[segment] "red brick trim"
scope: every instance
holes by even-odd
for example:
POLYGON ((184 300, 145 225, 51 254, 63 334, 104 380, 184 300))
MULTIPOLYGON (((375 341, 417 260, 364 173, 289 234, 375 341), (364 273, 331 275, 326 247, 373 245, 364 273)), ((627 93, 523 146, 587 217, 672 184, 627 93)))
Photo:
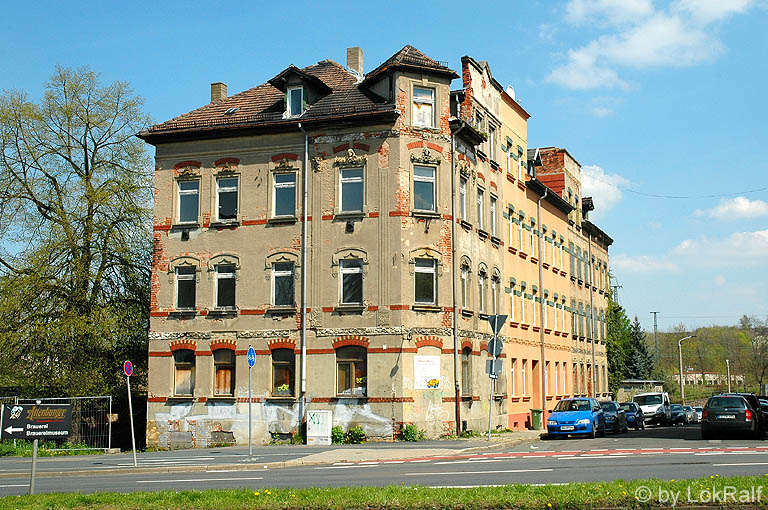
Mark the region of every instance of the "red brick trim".
POLYGON ((197 342, 190 340, 175 340, 170 343, 170 351, 174 351, 183 349, 196 350, 197 342))
POLYGON ((349 143, 345 143, 337 146, 333 148, 333 152, 336 153, 348 150, 350 147, 349 143))
POLYGON ((164 403, 168 400, 167 399, 166 397, 148 397, 147 401, 150 402, 155 402, 164 403))
POLYGON ((216 160, 214 163, 214 167, 222 166, 226 164, 235 165, 239 165, 240 161, 238 158, 227 157, 216 160))
POLYGON ((379 212, 370 212, 369 215, 370 218, 378 218, 379 216, 379 212))
MULTIPOLYGON (((248 403, 248 398, 238 397, 237 400, 238 403, 248 403)), ((251 400, 252 403, 259 403, 263 400, 259 397, 252 397, 251 400)))
POLYGON ((267 311, 263 309, 241 309, 240 311, 240 315, 264 315, 267 311))
POLYGON ((484 181, 485 181, 485 177, 483 173, 482 172, 478 172, 477 174, 478 178, 484 181))
POLYGON ((162 231, 169 232, 171 229, 171 225, 167 224, 163 224, 165 225, 154 225, 153 227, 153 231, 157 232, 158 231, 162 231))
POLYGON ((389 308, 391 310, 409 310, 411 306, 407 305, 390 305, 389 308))
POLYGON ((149 352, 148 355, 150 357, 170 357, 172 356, 172 352, 168 351, 156 351, 152 352, 149 352))
POLYGON ((150 313, 150 317, 168 317, 169 313, 170 312, 164 311, 151 311, 150 313))
POLYGON ((411 403, 415 402, 414 397, 369 397, 368 400, 369 403, 411 403))
POLYGON ((271 157, 272 162, 277 162, 284 159, 296 161, 298 159, 298 155, 293 153, 282 153, 272 156, 272 159, 271 157))
POLYGON ((416 338, 415 343, 417 348, 426 347, 436 347, 442 350, 443 343, 442 339, 436 336, 421 336, 416 338))
POLYGON ((194 160, 187 160, 179 162, 175 165, 174 166, 174 170, 178 170, 185 167, 192 167, 199 168, 202 166, 201 162, 194 160))
POLYGON ((277 349, 281 349, 283 348, 288 349, 295 350, 296 346, 295 340, 287 338, 278 338, 276 339, 270 339, 268 342, 268 346, 271 351, 277 349))
POLYGON ((441 146, 431 142, 426 142, 426 147, 437 151, 441 153, 443 152, 443 148, 441 146))
POLYGON ((418 350, 415 348, 387 348, 387 349, 375 347, 369 347, 367 351, 369 354, 372 353, 417 353, 418 350))
POLYGON ((480 347, 479 350, 480 352, 485 351, 488 353, 489 353, 488 343, 483 341, 483 342, 480 343, 480 347))
POLYGON ((461 350, 468 348, 472 349, 473 346, 471 341, 469 340, 463 340, 461 344, 461 350))
POLYGON ((441 349, 441 354, 453 354, 454 352, 455 351, 451 348, 449 349, 441 349))
POLYGON ((267 219, 258 219, 254 220, 243 220, 242 223, 243 226, 260 225, 264 225, 267 223, 267 219))
POLYGON ((442 217, 443 219, 447 220, 451 220, 454 218, 451 215, 447 214, 443 214, 442 217))
POLYGON ((370 150, 370 145, 366 144, 356 143, 353 144, 354 149, 358 149, 367 152, 370 150))
POLYGON ((248 350, 236 350, 235 353, 236 356, 242 356, 247 355, 248 350))
POLYGON ((334 349, 337 349, 341 347, 353 345, 363 347, 367 349, 370 342, 369 338, 357 335, 346 335, 344 336, 340 336, 335 338, 332 343, 334 349))
POLYGON ((330 397, 313 397, 311 402, 318 403, 329 403, 333 401, 334 399, 330 397))
POLYGON ((199 403, 205 403, 207 401, 207 397, 200 397, 197 399, 199 403))
POLYGON ((368 306, 367 309, 369 311, 376 311, 380 308, 378 306, 372 305, 373 306, 368 306))
POLYGON ((328 313, 330 313, 334 311, 334 308, 332 307, 322 307, 322 311, 328 313))
POLYGON ((489 186, 492 188, 497 189, 497 187, 496 183, 492 181, 493 182, 490 182, 489 186))
POLYGON ((330 215, 322 215, 321 219, 325 221, 332 220, 333 220, 334 216, 333 214, 328 214, 330 215))
POLYGON ((390 217, 398 217, 409 216, 411 212, 407 211, 390 211, 389 214, 390 217))
POLYGON ((212 354, 213 354, 211 350, 203 350, 199 351, 195 351, 195 355, 198 356, 212 356, 212 354))
POLYGON ((211 351, 221 349, 225 349, 236 350, 236 345, 237 345, 235 340, 227 339, 218 339, 210 342, 210 347, 211 351))
POLYGON ((425 147, 423 141, 419 140, 419 141, 412 142, 407 144, 407 149, 411 150, 417 148, 421 148, 425 147))

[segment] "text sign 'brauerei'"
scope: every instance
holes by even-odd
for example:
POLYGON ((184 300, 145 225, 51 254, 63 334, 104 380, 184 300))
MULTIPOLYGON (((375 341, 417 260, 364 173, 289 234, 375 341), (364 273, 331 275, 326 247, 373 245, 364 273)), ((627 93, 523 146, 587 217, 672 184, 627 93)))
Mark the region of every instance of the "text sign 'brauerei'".
POLYGON ((0 435, 0 439, 23 439, 27 440, 42 439, 69 438, 71 432, 72 410, 70 405, 58 404, 11 404, 3 406, 0 435))

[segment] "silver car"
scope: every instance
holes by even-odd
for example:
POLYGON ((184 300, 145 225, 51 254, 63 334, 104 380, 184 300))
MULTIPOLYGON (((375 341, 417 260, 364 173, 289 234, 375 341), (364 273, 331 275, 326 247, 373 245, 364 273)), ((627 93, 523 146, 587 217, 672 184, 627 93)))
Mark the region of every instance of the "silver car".
POLYGON ((696 413, 697 417, 697 423, 700 423, 702 419, 702 417, 703 407, 700 407, 698 406, 693 408, 696 413))
POLYGON ((686 423, 690 424, 691 423, 699 423, 698 413, 690 406, 687 405, 682 407, 684 411, 686 416, 686 423))

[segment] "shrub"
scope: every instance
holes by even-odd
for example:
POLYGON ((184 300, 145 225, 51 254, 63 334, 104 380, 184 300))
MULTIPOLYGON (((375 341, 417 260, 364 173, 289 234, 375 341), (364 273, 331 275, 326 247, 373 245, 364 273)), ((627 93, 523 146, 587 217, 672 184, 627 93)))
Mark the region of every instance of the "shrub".
POLYGON ((302 435, 303 434, 298 433, 294 434, 290 443, 295 445, 304 444, 304 439, 302 435))
POLYGON ((344 444, 348 441, 346 435, 343 430, 340 426, 333 426, 331 433, 331 439, 333 444, 344 444))
POLYGON ((462 438, 466 438, 479 437, 481 434, 479 432, 469 429, 464 431, 463 431, 460 436, 462 438))
POLYGON ((413 442, 420 441, 425 439, 425 432, 413 424, 407 424, 401 429, 399 438, 404 441, 413 442))
POLYGON ((366 435, 361 426, 355 426, 357 427, 350 428, 346 435, 347 437, 347 442, 350 444, 360 444, 366 441, 366 435))

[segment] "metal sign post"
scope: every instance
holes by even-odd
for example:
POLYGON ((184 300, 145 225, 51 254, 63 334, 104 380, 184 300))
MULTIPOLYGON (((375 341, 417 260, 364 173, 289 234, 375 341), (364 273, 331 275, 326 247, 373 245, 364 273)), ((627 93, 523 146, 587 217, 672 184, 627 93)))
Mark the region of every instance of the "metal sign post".
POLYGON ((131 431, 131 436, 133 456, 133 461, 134 467, 137 467, 137 461, 135 441, 135 437, 133 417, 132 404, 131 392, 130 385, 130 377, 133 371, 133 366, 131 361, 126 360, 123 365, 123 369, 126 376, 127 387, 129 408, 130 421, 131 431))
POLYGON ((256 358, 256 354, 253 347, 249 346, 247 353, 247 359, 249 368, 248 373, 249 377, 248 394, 248 436, 249 454, 249 458, 253 456, 252 439, 252 369, 255 364, 256 358))
POLYGON ((488 354, 493 357, 491 359, 489 374, 490 382, 489 409, 488 433, 487 440, 490 441, 491 437, 493 401, 496 380, 498 377, 495 367, 497 356, 503 351, 503 343, 498 339, 498 334, 506 321, 507 315, 489 315, 488 319, 493 332, 493 338, 488 346, 488 354))

